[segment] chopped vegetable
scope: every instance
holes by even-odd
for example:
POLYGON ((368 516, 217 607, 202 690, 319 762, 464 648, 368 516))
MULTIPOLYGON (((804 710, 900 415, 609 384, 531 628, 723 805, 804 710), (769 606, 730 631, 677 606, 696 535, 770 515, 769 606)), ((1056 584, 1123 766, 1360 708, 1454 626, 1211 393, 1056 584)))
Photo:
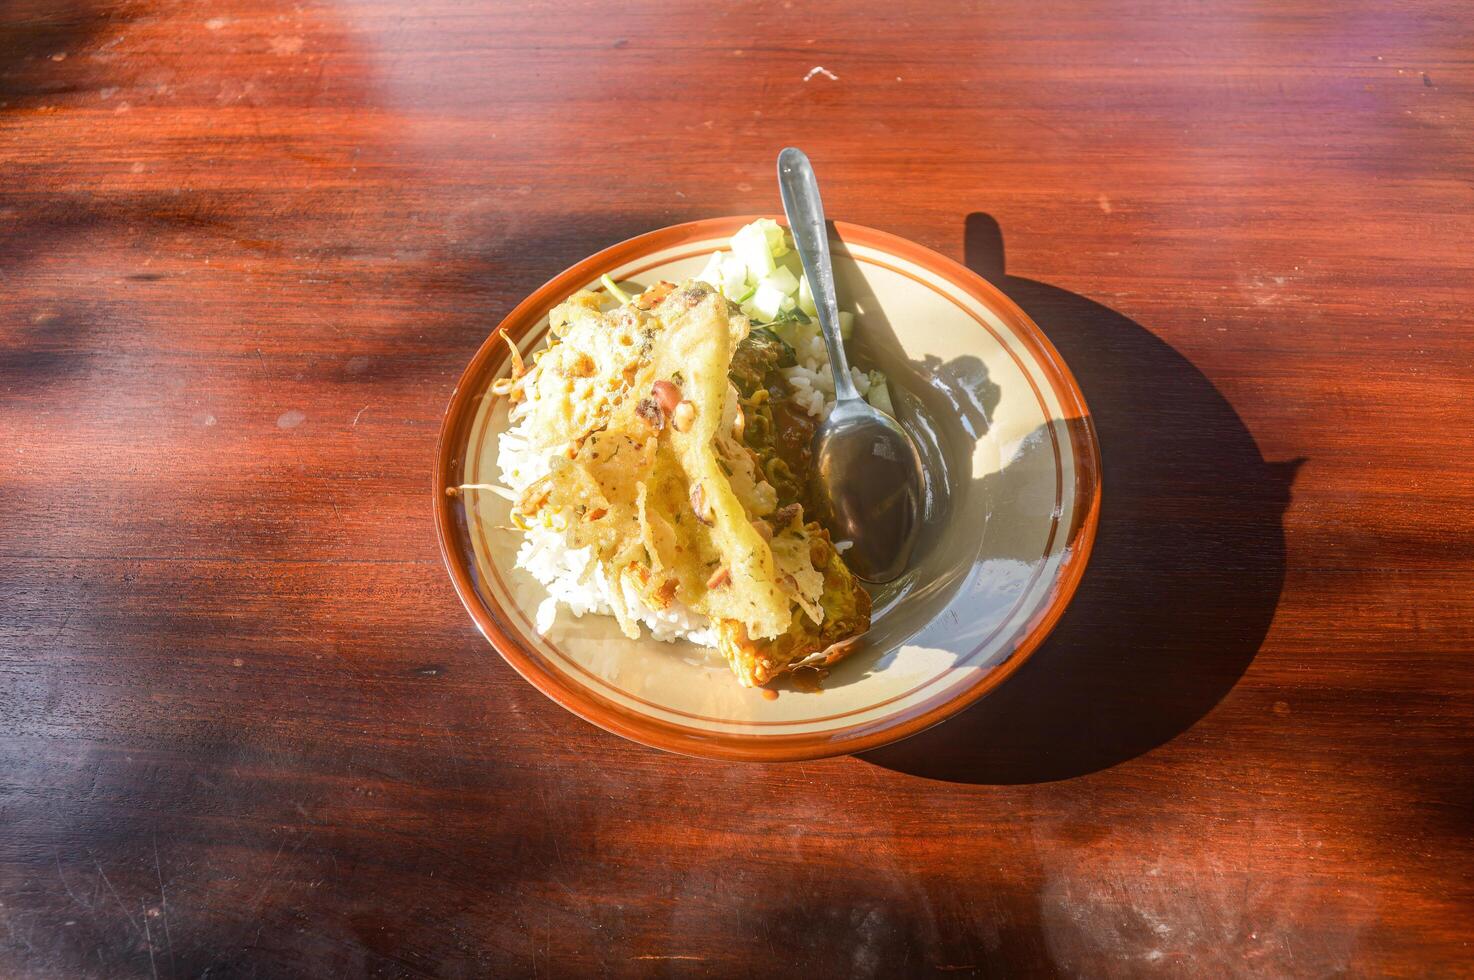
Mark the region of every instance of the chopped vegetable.
POLYGON ((772 321, 776 319, 781 311, 781 305, 785 297, 784 292, 776 285, 765 278, 758 286, 752 299, 751 304, 759 319, 766 321, 772 321))
POLYGON ((794 294, 798 288, 798 282, 794 274, 785 267, 779 267, 764 279, 763 283, 772 285, 778 289, 786 296, 794 294))
POLYGON ((759 281, 774 271, 776 267, 767 236, 756 222, 743 228, 730 239, 734 254, 746 264, 748 278, 754 281, 759 281))
POLYGON ((694 278, 698 281, 704 282, 715 288, 721 288, 723 284, 722 272, 723 254, 720 250, 712 254, 700 273, 694 278))
POLYGON ((720 264, 721 278, 721 290, 728 299, 736 300, 748 290, 746 265, 742 260, 733 254, 723 256, 720 264))
MULTIPOLYGON (((772 219, 760 219, 741 228, 729 239, 730 251, 714 252, 697 278, 716 287, 758 327, 769 326, 774 336, 790 349, 808 351, 818 334, 816 301, 810 283, 785 228, 772 219)), ((872 388, 869 397, 872 403, 889 413, 891 405, 883 374, 871 371, 872 388)), ((853 338, 855 319, 852 311, 839 311, 839 329, 843 341, 853 338)))
POLYGON ((808 315, 813 316, 817 315, 815 300, 806 274, 800 278, 797 297, 798 308, 808 315))
POLYGON ((774 219, 760 219, 752 224, 761 228, 766 238, 769 250, 775 258, 782 256, 789 251, 786 232, 774 219))

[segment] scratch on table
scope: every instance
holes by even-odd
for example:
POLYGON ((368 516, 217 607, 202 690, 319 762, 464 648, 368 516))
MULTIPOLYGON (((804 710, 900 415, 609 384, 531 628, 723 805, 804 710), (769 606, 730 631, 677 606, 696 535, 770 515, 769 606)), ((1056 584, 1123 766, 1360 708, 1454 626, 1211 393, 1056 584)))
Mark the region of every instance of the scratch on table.
MULTIPOLYGON (((550 823, 553 818, 553 812, 548 799, 545 786, 538 784, 538 795, 543 808, 545 820, 550 823)), ((550 838, 559 864, 564 863, 559 842, 559 834, 555 831, 550 838)))
POLYGON ((351 425, 356 427, 360 418, 369 406, 367 405, 358 410, 353 419, 351 425))
POLYGON ((140 898, 140 906, 143 911, 143 919, 145 931, 145 935, 150 961, 151 970, 154 980, 157 980, 158 976, 150 927, 149 928, 146 906, 142 898, 140 898))
POLYGON ((76 611, 76 607, 73 607, 64 618, 63 622, 53 634, 51 638, 54 640, 59 637, 69 624, 76 611))
POLYGON ((274 873, 287 841, 287 835, 284 834, 276 852, 269 864, 265 874, 265 879, 261 888, 249 905, 249 910, 253 912, 260 908, 261 903, 267 894, 274 879, 274 873))
POLYGON ((156 877, 159 886, 160 904, 160 912, 166 940, 166 948, 169 957, 171 977, 175 975, 177 971, 172 950, 172 940, 168 920, 167 902, 164 884, 162 880, 161 865, 157 844, 157 837, 155 833, 152 837, 152 846, 155 859, 156 877))
POLYGON ((676 954, 668 955, 661 955, 652 954, 648 955, 639 955, 632 957, 633 960, 642 961, 658 961, 665 960, 688 961, 705 961, 706 958, 701 956, 676 954))
POLYGON ((59 851, 54 847, 54 858, 57 868, 59 881, 63 884, 63 888, 68 895, 77 906, 91 912, 93 907, 89 904, 84 903, 75 895, 66 879, 59 861, 59 851))
POLYGON ((803 81, 807 82, 816 76, 821 75, 833 81, 838 81, 839 77, 828 69, 821 66, 815 66, 804 76, 803 81))
POLYGON ((135 931, 138 931, 138 924, 127 909, 119 894, 111 882, 107 877, 105 871, 94 856, 94 863, 104 883, 110 891, 135 931))

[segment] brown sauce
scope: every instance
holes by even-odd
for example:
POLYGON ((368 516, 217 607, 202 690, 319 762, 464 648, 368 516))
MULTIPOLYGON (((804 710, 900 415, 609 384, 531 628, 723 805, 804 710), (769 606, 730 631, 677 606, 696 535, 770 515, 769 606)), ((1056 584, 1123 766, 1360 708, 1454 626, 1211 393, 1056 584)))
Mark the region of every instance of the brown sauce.
POLYGON ((796 475, 809 473, 812 455, 811 446, 815 429, 814 421, 803 408, 796 405, 791 399, 785 397, 772 401, 771 408, 775 428, 774 448, 777 454, 796 475))
POLYGON ((819 667, 799 667, 792 671, 789 676, 793 687, 798 691, 815 694, 822 693, 822 682, 829 674, 829 670, 819 667))

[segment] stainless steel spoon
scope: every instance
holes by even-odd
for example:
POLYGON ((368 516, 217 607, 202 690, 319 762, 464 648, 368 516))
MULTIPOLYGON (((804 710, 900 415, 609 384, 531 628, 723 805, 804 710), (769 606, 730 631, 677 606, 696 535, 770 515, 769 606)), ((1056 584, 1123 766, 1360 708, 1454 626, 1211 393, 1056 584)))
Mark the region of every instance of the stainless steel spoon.
POLYGON ((892 580, 905 571, 920 527, 923 484, 920 457, 912 440, 897 422, 862 399, 854 385, 841 338, 825 218, 816 179, 806 154, 790 146, 778 156, 778 178, 790 230, 811 288, 834 377, 836 404, 815 434, 813 445, 817 493, 828 502, 828 513, 821 516, 836 540, 851 540, 854 546, 844 553, 846 565, 862 580, 878 583, 892 580))

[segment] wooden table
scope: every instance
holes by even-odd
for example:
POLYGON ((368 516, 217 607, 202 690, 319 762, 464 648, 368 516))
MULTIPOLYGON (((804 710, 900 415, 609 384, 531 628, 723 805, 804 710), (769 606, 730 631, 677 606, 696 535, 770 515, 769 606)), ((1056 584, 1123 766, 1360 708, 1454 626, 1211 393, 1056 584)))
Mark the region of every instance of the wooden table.
POLYGON ((1467 449, 1473 380, 1474 13, 1465 3, 1014 3, 989 5, 801 3, 580 4, 23 0, 0 7, 0 974, 11 976, 1165 975, 1202 977, 1474 974, 1474 455, 1467 449), (1034 315, 1080 377, 1104 445, 1105 510, 1082 592, 1047 646, 993 697, 935 731, 867 756, 774 768, 666 756, 595 730, 525 685, 478 637, 442 571, 430 519, 432 447, 452 385, 476 346, 519 298, 574 260, 631 234, 683 219, 776 209, 773 158, 787 141, 806 146, 823 176, 830 214, 911 237, 972 264, 1034 315))

